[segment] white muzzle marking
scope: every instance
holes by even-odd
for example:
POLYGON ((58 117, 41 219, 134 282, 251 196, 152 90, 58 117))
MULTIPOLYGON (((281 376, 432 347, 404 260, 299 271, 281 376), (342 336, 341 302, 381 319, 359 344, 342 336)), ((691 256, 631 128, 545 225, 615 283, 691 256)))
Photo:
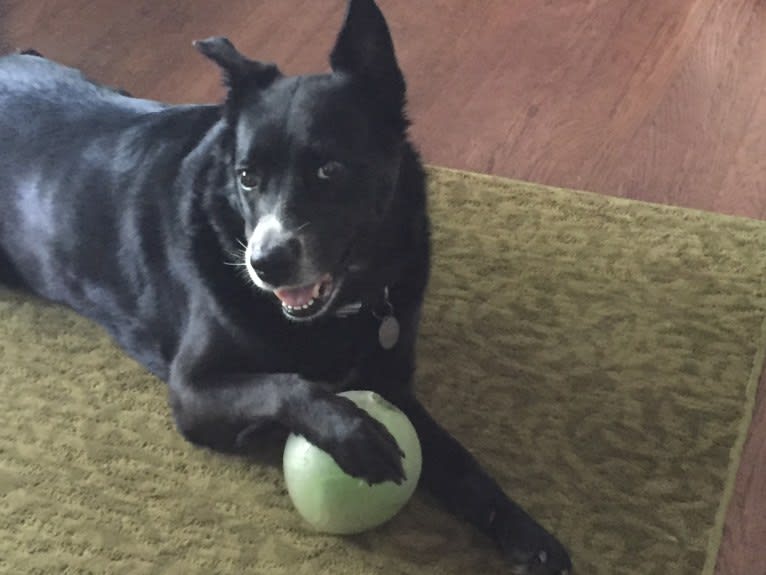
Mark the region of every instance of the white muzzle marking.
POLYGON ((264 283, 258 276, 252 265, 251 261, 253 254, 259 250, 269 234, 280 235, 284 229, 280 220, 273 214, 269 214, 262 217, 259 221, 249 239, 245 253, 245 263, 250 279, 260 288, 266 290, 270 290, 274 287, 264 283))

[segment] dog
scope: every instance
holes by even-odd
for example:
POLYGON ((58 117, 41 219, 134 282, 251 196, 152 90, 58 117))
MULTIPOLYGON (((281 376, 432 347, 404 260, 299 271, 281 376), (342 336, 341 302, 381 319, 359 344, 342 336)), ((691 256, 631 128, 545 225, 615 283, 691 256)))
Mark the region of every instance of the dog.
POLYGON ((232 454, 253 454, 273 427, 296 432, 329 453, 343 470, 372 484, 403 479, 402 453, 387 429, 337 392, 351 387, 374 390, 404 411, 417 429, 423 448, 422 484, 452 512, 493 538, 515 573, 557 575, 569 573, 572 563, 563 545, 513 502, 470 454, 430 416, 413 393, 416 333, 429 271, 429 226, 423 166, 407 135, 406 88, 385 18, 373 0, 352 0, 330 56, 330 73, 287 77, 274 65, 247 59, 223 36, 195 42, 196 49, 220 67, 228 91, 224 102, 213 105, 170 105, 138 98, 97 83, 34 52, 0 58, 0 280, 66 306, 100 324, 125 351, 168 385, 170 406, 178 431, 192 443, 232 454))

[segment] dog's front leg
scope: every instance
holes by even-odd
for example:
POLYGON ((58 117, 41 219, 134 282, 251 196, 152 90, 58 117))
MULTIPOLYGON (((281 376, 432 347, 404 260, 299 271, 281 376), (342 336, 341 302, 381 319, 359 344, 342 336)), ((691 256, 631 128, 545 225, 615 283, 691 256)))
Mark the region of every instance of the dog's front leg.
POLYGON ((213 373, 209 377, 190 374, 195 371, 176 367, 172 372, 169 384, 171 405, 178 429, 191 442, 229 453, 252 453, 258 434, 252 432, 261 427, 277 424, 303 436, 330 454, 343 470, 372 484, 390 480, 399 483, 403 480, 402 452, 386 428, 349 400, 332 394, 294 374, 213 373))
POLYGON ((437 497, 450 512, 467 520, 493 539, 501 548, 511 566, 512 572, 527 575, 562 575, 571 571, 571 561, 563 545, 540 525, 517 504, 511 500, 468 451, 451 435, 435 421, 414 395, 411 384, 415 362, 415 340, 419 312, 404 310, 400 312, 401 334, 397 346, 388 352, 379 346, 366 357, 359 370, 357 387, 371 389, 378 392, 405 412, 415 427, 420 439, 423 453, 423 469, 420 484, 437 497))
POLYGON ((421 484, 438 498, 455 515, 463 517, 497 542, 517 573, 533 575, 558 575, 566 573, 571 569, 571 562, 565 548, 518 505, 510 499, 467 450, 435 421, 417 399, 411 393, 389 398, 408 415, 419 435, 423 451, 423 468, 421 484))

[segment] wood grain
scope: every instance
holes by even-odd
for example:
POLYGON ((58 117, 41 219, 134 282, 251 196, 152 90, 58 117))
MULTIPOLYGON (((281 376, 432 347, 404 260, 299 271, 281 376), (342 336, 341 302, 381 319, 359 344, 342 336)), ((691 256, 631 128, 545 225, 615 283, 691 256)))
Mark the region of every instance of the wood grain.
MULTIPOLYGON (((414 137, 428 162, 597 192, 766 219, 766 2, 760 0, 572 0, 565 2, 530 0, 435 0, 421 5, 405 0, 379 0, 388 17, 407 79, 414 137)), ((225 33, 252 57, 278 62, 287 73, 326 70, 326 57, 342 16, 344 0, 231 0, 224 4, 192 0, 134 0, 0 0, 0 49, 35 48, 66 63, 86 69, 92 77, 144 96, 180 102, 206 101, 222 95, 216 72, 190 46, 192 39, 225 33)), ((766 570, 766 404, 763 384, 727 522, 717 575, 766 575, 766 570)))

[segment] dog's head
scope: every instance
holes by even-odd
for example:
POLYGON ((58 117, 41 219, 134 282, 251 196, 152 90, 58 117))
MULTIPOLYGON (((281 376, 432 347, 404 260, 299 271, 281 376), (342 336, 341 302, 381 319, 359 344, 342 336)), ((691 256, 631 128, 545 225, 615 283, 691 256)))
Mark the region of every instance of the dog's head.
POLYGON ((284 314, 297 321, 319 318, 331 309, 350 269, 354 269, 357 247, 385 218, 396 187, 407 125, 405 114, 405 83, 395 57, 392 41, 385 19, 373 0, 351 0, 348 11, 330 58, 332 71, 328 74, 284 77, 275 66, 246 59, 226 38, 213 38, 195 43, 198 49, 222 68, 229 91, 224 113, 232 135, 230 199, 243 220, 246 242, 245 263, 249 278, 260 288, 273 293, 281 302, 284 314))

